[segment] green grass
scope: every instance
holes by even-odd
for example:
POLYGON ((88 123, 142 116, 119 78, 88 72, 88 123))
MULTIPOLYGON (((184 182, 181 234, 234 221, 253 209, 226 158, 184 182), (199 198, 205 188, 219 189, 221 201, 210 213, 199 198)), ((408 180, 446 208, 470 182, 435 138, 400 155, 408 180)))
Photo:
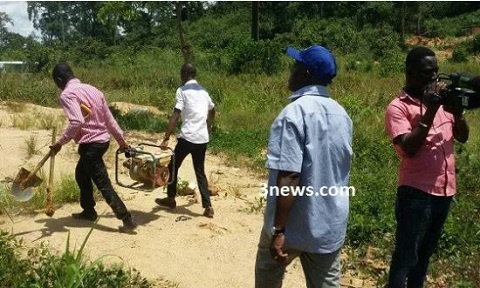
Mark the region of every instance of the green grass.
MULTIPOLYGON (((83 251, 94 228, 92 227, 82 243, 79 250, 71 249, 70 244, 70 234, 68 234, 65 251, 60 255, 53 254, 45 244, 29 249, 26 255, 21 251, 25 250, 23 242, 5 232, 0 230, 0 272, 0 287, 63 287, 67 288, 86 287, 132 287, 144 288, 153 287, 153 285, 143 277, 134 269, 127 269, 120 263, 106 266, 102 263, 104 256, 91 262, 86 261, 83 251)), ((173 286, 163 286, 166 287, 175 287, 173 286)))

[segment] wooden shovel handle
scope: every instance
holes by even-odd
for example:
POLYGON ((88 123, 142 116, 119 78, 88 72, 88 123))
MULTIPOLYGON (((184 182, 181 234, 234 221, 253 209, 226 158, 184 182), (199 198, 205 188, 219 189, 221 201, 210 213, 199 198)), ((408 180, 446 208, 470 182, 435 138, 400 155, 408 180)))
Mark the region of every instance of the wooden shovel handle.
POLYGON ((21 185, 29 180, 32 176, 36 174, 49 158, 54 152, 51 149, 41 160, 30 173, 22 182, 21 185))
MULTIPOLYGON (((50 188, 51 188, 53 184, 54 172, 55 154, 51 149, 50 151, 51 156, 50 161, 50 167, 49 180, 49 184, 50 188)), ((52 144, 53 146, 56 142, 56 127, 54 127, 52 133, 52 144)))
MULTIPOLYGON (((55 212, 54 206, 53 203, 53 185, 54 171, 55 153, 51 150, 49 181, 48 186, 46 192, 46 198, 45 213, 47 216, 52 217, 55 212)), ((54 145, 56 141, 56 127, 54 127, 52 133, 52 145, 54 145)))

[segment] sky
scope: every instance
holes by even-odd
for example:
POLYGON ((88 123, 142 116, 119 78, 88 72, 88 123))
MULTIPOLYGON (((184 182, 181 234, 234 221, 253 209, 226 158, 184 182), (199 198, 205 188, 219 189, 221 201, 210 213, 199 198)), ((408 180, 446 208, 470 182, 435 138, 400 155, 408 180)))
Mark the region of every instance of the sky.
POLYGON ((40 33, 34 29, 33 24, 28 18, 27 7, 27 1, 0 1, 0 11, 6 13, 11 18, 13 22, 13 27, 11 24, 7 24, 7 29, 11 32, 17 33, 23 36, 29 36, 34 31, 36 36, 40 36, 40 33))

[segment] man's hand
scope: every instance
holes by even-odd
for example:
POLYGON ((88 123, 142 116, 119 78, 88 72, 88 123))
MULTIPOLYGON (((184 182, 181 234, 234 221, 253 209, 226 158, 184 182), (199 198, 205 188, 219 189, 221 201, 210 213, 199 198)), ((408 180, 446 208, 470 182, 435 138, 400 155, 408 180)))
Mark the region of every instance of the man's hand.
POLYGON ((447 88, 447 84, 443 82, 431 82, 425 90, 423 99, 427 108, 433 109, 434 110, 438 109, 441 104, 440 102, 441 100, 441 95, 446 92, 445 91, 447 88))
POLYGON ((169 139, 164 139, 162 143, 161 142, 160 147, 162 150, 166 150, 168 149, 169 139))
POLYGON ((270 252, 274 260, 280 263, 286 263, 288 259, 288 254, 284 253, 283 250, 284 245, 285 241, 285 235, 282 233, 275 235, 272 236, 272 239, 270 247, 270 252))
POLYGON ((212 134, 212 125, 209 125, 207 126, 209 138, 212 134))
POLYGON ((462 115, 464 111, 464 108, 460 105, 455 102, 455 104, 453 105, 444 105, 443 107, 445 111, 452 114, 452 115, 457 116, 457 117, 462 115))
POLYGON ((54 154, 55 155, 61 150, 62 146, 60 143, 56 143, 53 145, 49 146, 49 147, 54 154))
POLYGON ((122 154, 124 152, 127 151, 130 147, 131 146, 126 143, 122 145, 120 145, 119 150, 122 154))

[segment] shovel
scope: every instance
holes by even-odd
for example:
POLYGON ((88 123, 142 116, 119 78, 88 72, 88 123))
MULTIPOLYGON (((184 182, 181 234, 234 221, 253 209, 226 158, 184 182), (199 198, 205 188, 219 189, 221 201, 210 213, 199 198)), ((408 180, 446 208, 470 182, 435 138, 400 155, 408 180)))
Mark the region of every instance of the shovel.
POLYGON ((54 154, 51 149, 41 160, 33 170, 32 173, 22 167, 18 173, 13 183, 12 187, 11 194, 17 201, 21 202, 25 202, 31 199, 35 192, 33 188, 38 186, 42 183, 42 179, 35 175, 50 157, 50 156, 54 154))

